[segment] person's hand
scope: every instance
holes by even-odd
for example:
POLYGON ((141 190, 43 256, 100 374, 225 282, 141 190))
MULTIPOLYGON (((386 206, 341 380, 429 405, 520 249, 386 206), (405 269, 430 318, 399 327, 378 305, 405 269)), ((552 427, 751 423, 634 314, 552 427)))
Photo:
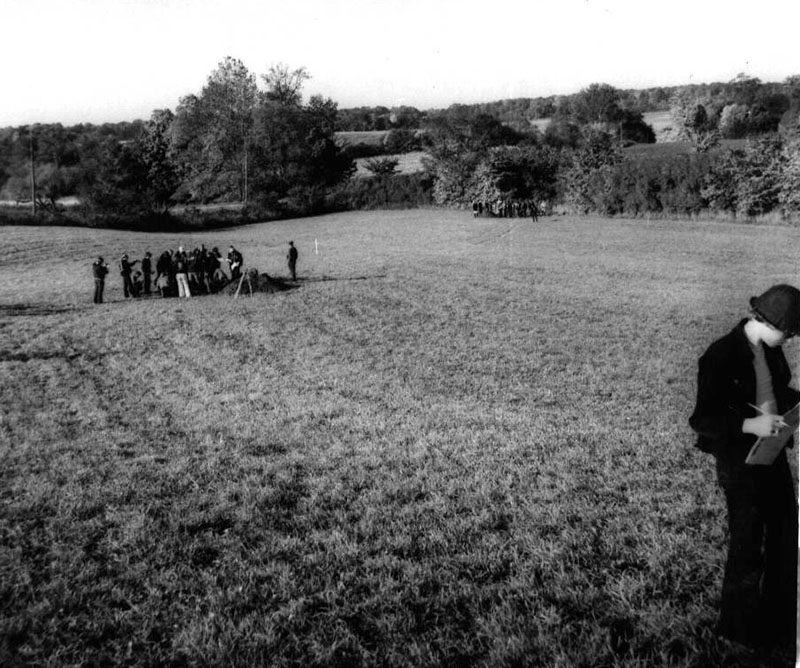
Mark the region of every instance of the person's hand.
POLYGON ((745 419, 742 426, 742 432, 752 434, 761 437, 766 437, 777 434, 780 428, 785 425, 781 415, 763 414, 756 417, 745 419))

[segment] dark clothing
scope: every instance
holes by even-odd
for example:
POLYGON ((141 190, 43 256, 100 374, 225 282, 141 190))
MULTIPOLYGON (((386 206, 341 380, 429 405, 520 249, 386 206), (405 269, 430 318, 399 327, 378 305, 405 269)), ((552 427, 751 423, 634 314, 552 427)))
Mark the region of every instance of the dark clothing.
POLYGON ((144 293, 149 295, 151 292, 151 271, 152 269, 151 260, 149 257, 145 257, 141 262, 141 268, 143 276, 143 283, 144 293))
POLYGON ((120 273, 123 279, 123 290, 125 298, 134 296, 134 290, 131 278, 131 274, 133 265, 138 263, 138 260, 131 262, 129 262, 127 258, 122 258, 120 261, 120 273))
POLYGON ((287 255, 288 262, 288 266, 291 274, 292 280, 296 280, 296 267, 298 256, 298 252, 295 246, 291 246, 287 255))
POLYGON ((98 262, 94 262, 92 268, 95 286, 93 303, 98 304, 103 302, 104 282, 106 276, 108 272, 107 266, 98 262))
POLYGON ((240 278, 241 274, 241 269, 243 262, 243 256, 238 250, 234 249, 229 252, 227 257, 231 271, 231 280, 240 278))
MULTIPOLYGON (((689 421, 691 426, 698 434, 697 448, 741 464, 756 440, 755 436, 741 432, 744 419, 758 416, 758 412, 747 404, 755 403, 756 383, 752 352, 743 328, 747 320, 742 320, 730 333, 713 343, 699 360, 697 403, 689 421)), ((783 414, 795 405, 800 397, 800 392, 789 387, 791 373, 782 349, 764 346, 765 357, 771 374, 773 389, 779 413, 783 414)))
MULTIPOLYGON (((727 637, 750 645, 778 641, 794 641, 796 623, 798 512, 791 475, 785 453, 781 453, 773 465, 745 465, 744 460, 757 437, 742 433, 743 421, 759 414, 749 404, 756 402, 756 378, 750 346, 744 330, 747 320, 742 320, 732 331, 712 344, 699 360, 697 401, 689 422, 698 435, 697 448, 715 455, 718 482, 725 495, 728 513, 729 545, 722 590, 719 631, 727 637)), ((789 387, 791 373, 782 350, 763 346, 779 414, 785 413, 797 403, 800 393, 789 387)))
POLYGON ((158 259, 156 263, 156 286, 159 290, 162 297, 166 297, 174 292, 174 271, 169 252, 164 252, 158 259))

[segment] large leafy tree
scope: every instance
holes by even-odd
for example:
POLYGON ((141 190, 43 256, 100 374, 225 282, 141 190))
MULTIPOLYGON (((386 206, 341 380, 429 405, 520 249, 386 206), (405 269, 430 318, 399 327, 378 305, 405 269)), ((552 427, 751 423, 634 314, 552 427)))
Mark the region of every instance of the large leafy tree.
POLYGON ((560 157, 560 151, 549 146, 536 146, 527 145, 508 147, 503 146, 489 149, 487 156, 476 171, 470 187, 470 194, 472 199, 489 202, 499 198, 519 201, 530 200, 537 202, 544 200, 551 201, 556 197, 560 157))
POLYGON ((703 194, 713 208, 736 213, 741 216, 754 216, 771 212, 781 204, 790 210, 791 198, 786 189, 792 167, 791 153, 784 150, 781 141, 772 136, 748 141, 744 147, 722 152, 707 175, 703 194))
POLYGON ((169 206, 173 196, 180 183, 180 175, 175 160, 171 142, 174 113, 167 109, 154 111, 145 126, 136 146, 136 152, 146 184, 145 191, 149 207, 154 211, 165 212, 169 206))
POLYGON ((426 168, 434 177, 434 198, 438 203, 467 204, 474 195, 470 186, 476 171, 486 156, 489 148, 496 146, 517 145, 521 140, 521 135, 503 124, 494 117, 484 114, 473 116, 467 107, 454 105, 447 113, 431 118, 424 134, 427 155, 424 161, 426 168))
POLYGON ((352 174, 355 168, 354 164, 335 141, 335 131, 338 108, 332 100, 313 95, 306 105, 302 99, 302 85, 310 77, 303 67, 290 71, 285 65, 273 66, 263 79, 267 88, 260 96, 253 116, 252 137, 252 182, 260 200, 274 206, 287 206, 296 211, 306 212, 321 206, 326 188, 338 183, 352 174))
POLYGON ((181 99, 175 115, 173 131, 173 147, 180 162, 190 195, 196 199, 214 199, 233 198, 243 201, 247 200, 249 160, 253 119, 258 97, 255 77, 240 60, 226 57, 208 79, 199 96, 190 95, 181 99))
POLYGON ((584 140, 581 146, 573 152, 571 163, 564 173, 565 199, 577 210, 583 213, 604 208, 597 203, 605 200, 605 196, 612 186, 613 167, 622 161, 622 156, 618 144, 607 133, 587 127, 584 132, 584 140))
POLYGON ((719 119, 714 115, 709 113, 706 105, 699 101, 690 92, 682 92, 675 95, 672 101, 670 112, 679 138, 690 143, 694 151, 698 153, 706 153, 718 144, 720 136, 718 127, 719 119))

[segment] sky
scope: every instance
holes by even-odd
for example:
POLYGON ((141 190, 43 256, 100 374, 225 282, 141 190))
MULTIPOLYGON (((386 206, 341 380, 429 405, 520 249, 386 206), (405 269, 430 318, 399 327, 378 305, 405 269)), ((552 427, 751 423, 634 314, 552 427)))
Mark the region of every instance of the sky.
POLYGON ((645 0, 255 0, 0 0, 0 127, 40 123, 99 123, 147 119, 155 109, 175 109, 182 96, 200 93, 209 76, 226 56, 237 58, 259 78, 274 64, 305 68, 311 76, 304 88, 304 98, 317 94, 336 101, 340 109, 362 106, 412 106, 422 110, 510 98, 573 94, 595 82, 633 89, 731 80, 741 72, 765 81, 780 81, 800 71, 800 50, 796 36, 800 18, 799 0, 672 0, 664 3, 645 0))

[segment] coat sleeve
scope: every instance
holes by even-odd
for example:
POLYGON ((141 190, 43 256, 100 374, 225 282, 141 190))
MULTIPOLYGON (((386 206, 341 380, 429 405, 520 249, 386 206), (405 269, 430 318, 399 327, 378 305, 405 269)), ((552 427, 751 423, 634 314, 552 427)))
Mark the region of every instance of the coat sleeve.
POLYGON ((747 416, 744 412, 745 406, 737 405, 741 402, 734 401, 730 375, 713 355, 707 353, 700 358, 698 366, 697 396, 695 408, 689 419, 690 426, 698 435, 697 446, 703 451, 722 455, 722 449, 742 440, 742 423, 747 416))

